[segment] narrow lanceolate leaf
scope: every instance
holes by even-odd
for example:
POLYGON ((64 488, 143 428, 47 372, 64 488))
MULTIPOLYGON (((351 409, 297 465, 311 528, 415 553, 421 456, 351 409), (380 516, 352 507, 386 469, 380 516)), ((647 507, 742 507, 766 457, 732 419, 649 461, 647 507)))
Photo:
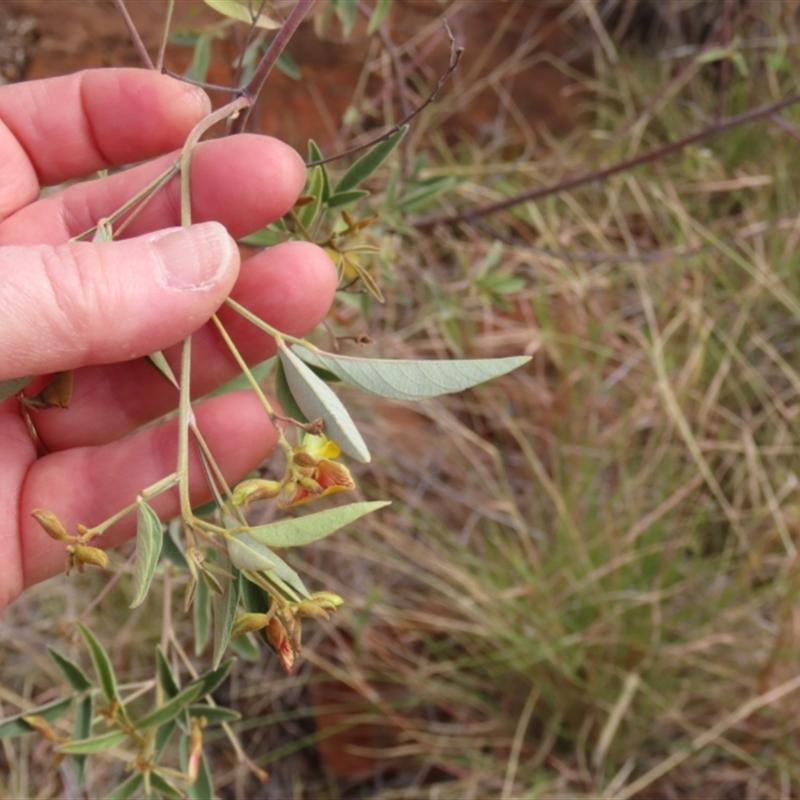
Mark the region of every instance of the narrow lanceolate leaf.
POLYGON ((129 800, 135 796, 140 795, 140 791, 143 786, 144 780, 144 775, 140 772, 136 772, 121 784, 114 789, 111 793, 107 795, 108 800, 129 800))
POLYGON ((212 599, 212 605, 214 621, 213 650, 212 664, 215 669, 219 666, 229 642, 239 598, 240 592, 239 573, 226 554, 218 551, 217 558, 218 566, 224 571, 232 572, 232 578, 223 580, 223 591, 221 595, 213 594, 212 599))
POLYGON ((197 685, 201 687, 199 697, 203 697, 215 691, 219 686, 227 677, 233 665, 233 658, 221 664, 221 665, 191 682, 188 686, 193 686, 197 685))
MULTIPOLYGON (((214 797, 213 785, 208 764, 204 753, 202 755, 197 779, 194 784, 187 785, 187 797, 190 800, 208 800, 214 797)), ((181 743, 182 759, 185 769, 188 762, 188 758, 186 754, 188 750, 188 737, 184 737, 181 743)))
POLYGON ((196 684, 190 684, 177 695, 163 705, 136 721, 135 726, 139 731, 164 724, 174 719, 185 709, 199 697, 202 691, 202 685, 196 684))
POLYGON ((154 510, 145 502, 141 498, 138 502, 137 515, 137 531, 134 578, 134 597, 130 607, 134 608, 142 603, 148 592, 160 558, 163 542, 163 530, 161 522, 154 510))
POLYGON ((56 700, 38 707, 23 712, 7 719, 0 721, 0 739, 15 738, 33 732, 34 728, 24 721, 23 717, 31 715, 38 716, 48 722, 53 722, 60 718, 72 706, 73 698, 71 697, 56 700))
POLYGON ((281 23, 264 13, 257 14, 262 5, 261 0, 203 0, 206 4, 219 13, 227 17, 256 26, 263 29, 274 30, 281 27, 281 23))
POLYGON ((344 192, 338 192, 329 197, 328 202, 328 207, 332 209, 339 207, 346 206, 356 202, 370 195, 369 191, 358 189, 344 192))
MULTIPOLYGON (((90 737, 92 724, 93 712, 93 701, 91 696, 86 696, 76 704, 73 728, 73 738, 76 740, 84 740, 90 737)), ((86 755, 76 755, 72 757, 72 764, 76 782, 79 786, 83 785, 86 755)))
POLYGON ((70 684, 75 691, 81 692, 90 689, 92 685, 88 677, 82 669, 72 661, 51 648, 47 647, 48 654, 55 665, 70 684))
POLYGON ((229 536, 227 541, 228 553, 232 563, 240 570, 257 572, 273 570, 275 565, 272 553, 265 547, 246 533, 229 536))
POLYGON ((211 629, 211 618, 212 614, 210 594, 206 582, 202 579, 197 581, 193 606, 193 618, 195 635, 194 650, 196 656, 200 656, 204 652, 208 642, 211 629))
MULTIPOLYGON (((326 165, 320 165, 322 172, 322 201, 326 204, 331 194, 331 187, 326 165)), ((324 158, 317 144, 313 140, 309 140, 308 145, 308 162, 322 161, 324 158)))
POLYGON ((361 517, 389 504, 388 500, 377 502, 359 502, 326 510, 249 529, 249 536, 267 546, 285 548, 306 545, 324 538, 361 517))
POLYGON ((150 780, 152 788, 159 792, 162 797, 169 798, 173 800, 180 800, 185 796, 182 792, 162 775, 155 771, 150 771, 150 780))
POLYGON ((323 196, 324 178, 322 166, 312 167, 309 178, 308 187, 305 191, 305 194, 313 196, 313 200, 300 208, 295 212, 299 220, 306 230, 310 230, 318 213, 323 201, 323 196))
POLYGON ((162 351, 158 351, 145 357, 148 362, 156 369, 177 389, 179 389, 179 384, 175 375, 162 351))
POLYGON ((116 680, 111 662, 105 650, 89 629, 79 622, 78 627, 89 649, 91 658, 104 696, 110 702, 117 697, 116 680))
POLYGON ((105 751, 115 746, 120 743, 125 739, 127 734, 122 731, 115 730, 97 736, 86 739, 68 742, 57 747, 57 751, 64 754, 90 754, 105 751))
POLYGON ((341 450, 362 463, 370 462, 370 455, 366 445, 345 407, 334 393, 283 341, 279 341, 279 354, 291 392, 301 409, 308 419, 322 418, 328 437, 334 440, 341 450))
POLYGON ((213 707, 205 705, 192 705, 189 709, 189 716, 196 718, 204 718, 209 726, 239 721, 242 715, 237 711, 222 707, 213 707))
POLYGON ((336 194, 352 190, 356 188, 373 173, 378 169, 403 138, 408 129, 407 124, 383 141, 378 143, 352 165, 338 182, 335 187, 334 192, 336 194))
POLYGON ((178 681, 174 675, 167 659, 159 645, 156 650, 156 670, 159 683, 165 695, 168 699, 176 696, 180 691, 180 687, 178 681))
POLYGON ((22 377, 3 380, 0 381, 0 401, 4 400, 9 397, 14 395, 26 386, 33 379, 30 377, 22 377))
POLYGON ((509 372, 530 361, 530 356, 520 356, 492 359, 438 361, 430 360, 388 360, 357 358, 332 354, 317 350, 312 351, 296 345, 292 351, 309 365, 329 370, 346 383, 368 393, 397 400, 419 400, 444 394, 461 391, 509 372))

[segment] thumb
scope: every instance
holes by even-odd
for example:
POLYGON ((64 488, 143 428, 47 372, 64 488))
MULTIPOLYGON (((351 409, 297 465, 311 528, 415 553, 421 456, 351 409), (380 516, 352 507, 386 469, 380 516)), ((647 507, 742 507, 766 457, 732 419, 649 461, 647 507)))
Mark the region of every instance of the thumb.
POLYGON ((0 379, 47 373, 89 365, 130 360, 172 345, 199 328, 218 308, 230 292, 238 274, 239 256, 237 247, 221 224, 213 222, 182 228, 167 229, 133 239, 101 243, 69 243, 53 247, 45 245, 0 247, 0 379))

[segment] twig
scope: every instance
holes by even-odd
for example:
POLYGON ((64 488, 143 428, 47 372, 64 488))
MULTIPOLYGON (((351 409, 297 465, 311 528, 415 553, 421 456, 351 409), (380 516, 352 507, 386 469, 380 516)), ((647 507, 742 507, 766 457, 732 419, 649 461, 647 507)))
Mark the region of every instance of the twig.
MULTIPOLYGON (((259 63, 251 79, 246 86, 240 90, 241 96, 248 98, 252 109, 252 104, 258 96, 269 74, 288 43, 307 14, 313 4, 314 0, 297 0, 295 5, 259 63)), ((244 130, 249 116, 249 109, 234 122, 230 133, 239 133, 244 130)))
POLYGON ((463 222, 469 222, 512 207, 521 203, 537 200, 589 183, 601 180, 649 162, 657 161, 692 144, 707 140, 746 123, 770 116, 787 107, 800 102, 800 93, 795 93, 779 100, 758 107, 721 121, 698 131, 674 142, 652 149, 640 155, 605 168, 562 180, 556 184, 535 189, 493 204, 450 215, 413 219, 407 223, 419 230, 429 230, 439 225, 451 225, 463 222))
POLYGON ((450 62, 447 69, 439 79, 426 100, 394 126, 376 138, 364 144, 349 149, 327 158, 307 163, 305 167, 309 168, 331 162, 354 154, 371 147, 387 139, 418 116, 427 106, 431 104, 448 78, 457 68, 464 51, 464 47, 456 47, 454 36, 445 20, 444 25, 450 41, 450 62))
POLYGON ((124 0, 114 0, 115 5, 122 16, 132 41, 134 44, 144 65, 149 69, 156 69, 150 57, 138 31, 126 8, 124 0))
POLYGON ((159 71, 163 71, 163 67, 165 55, 174 8, 175 0, 168 0, 167 10, 166 12, 163 33, 157 58, 156 67, 159 71))
POLYGON ((161 73, 180 81, 208 90, 222 92, 232 94, 239 94, 239 89, 232 87, 216 84, 209 83, 189 78, 166 68, 161 67, 161 73))

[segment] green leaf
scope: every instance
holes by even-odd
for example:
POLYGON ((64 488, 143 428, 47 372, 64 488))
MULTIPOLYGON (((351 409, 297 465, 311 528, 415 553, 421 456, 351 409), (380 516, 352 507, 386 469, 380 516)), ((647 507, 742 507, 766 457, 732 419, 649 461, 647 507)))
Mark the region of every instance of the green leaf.
POLYGON ((158 708, 136 721, 135 726, 138 731, 142 731, 152 727, 160 726, 174 719, 201 695, 203 685, 191 683, 177 695, 158 708))
POLYGON ((260 658, 261 650, 256 643, 252 633, 238 636, 231 641, 230 646, 233 652, 242 659, 248 661, 256 661, 260 658))
POLYGON ((451 191, 459 185, 459 179, 453 176, 439 176, 420 183, 406 191, 393 205, 394 210, 417 211, 421 209, 441 194, 451 191))
POLYGON ((211 619, 212 613, 209 590, 206 581, 201 579, 197 582, 193 608, 193 618, 195 635, 194 650, 196 656, 200 656, 205 650, 208 643, 211 626, 211 619))
POLYGON ((274 569, 275 564, 272 553, 261 544, 246 533, 231 535, 227 540, 228 554, 233 564, 240 570, 253 572, 268 571, 274 569))
POLYGON ((145 780, 142 772, 136 772, 112 791, 108 796, 108 800, 129 800, 139 793, 145 780))
POLYGON ((191 682, 189 686, 197 685, 201 687, 200 697, 203 697, 215 691, 228 675, 233 664, 233 659, 230 659, 216 668, 191 682))
POLYGON ((107 701, 112 702, 117 696, 116 680, 112 664, 105 650, 89 629, 85 627, 82 623, 78 623, 78 627, 89 649, 91 658, 103 693, 107 701))
POLYGON ((109 732, 90 738, 68 742, 57 747, 57 751, 61 753, 74 755, 79 754, 91 754, 105 751, 115 746, 120 743, 125 739, 127 734, 124 731, 114 730, 109 732))
POLYGON ((292 56, 285 50, 280 53, 276 62, 276 67, 286 76, 294 80, 300 80, 303 75, 299 66, 292 56))
POLYGON ((85 672, 76 664, 50 647, 47 647, 48 654, 55 665, 70 684, 75 691, 82 692, 91 688, 92 684, 85 672))
POLYGON ((328 369, 346 383, 368 393, 397 400, 419 400, 444 394, 461 391, 514 370, 531 360, 529 356, 520 356, 492 359, 454 360, 448 361, 426 360, 388 360, 357 358, 337 355, 295 346, 292 350, 307 364, 328 369))
POLYGON ((175 375, 162 351, 157 351, 146 356, 146 360, 150 364, 177 389, 179 389, 179 384, 175 375))
MULTIPOLYGON (((187 797, 191 800, 211 800, 215 797, 213 789, 213 785, 205 754, 201 756, 200 768, 197 779, 194 784, 187 786, 187 797)), ((184 736, 181 742, 181 760, 184 771, 188 766, 188 736, 184 736)))
MULTIPOLYGON (((322 418, 329 438, 333 439, 343 451, 360 462, 365 463, 370 461, 370 455, 367 447, 345 407, 333 392, 283 341, 278 340, 279 356, 284 367, 288 384, 298 404, 308 419, 322 418)), ((325 369, 326 364, 319 364, 325 369)))
POLYGON ((211 36, 208 34, 199 35, 194 45, 193 57, 191 62, 184 74, 184 77, 199 82, 203 82, 206 80, 211 54, 211 36))
POLYGON ((284 520, 261 526, 250 528, 248 532, 253 539, 270 547, 286 548, 306 545, 319 540, 329 535, 369 513, 390 504, 387 500, 375 502, 359 502, 344 506, 337 507, 291 519, 284 520))
POLYGON ((377 170, 396 147, 405 135, 408 129, 407 124, 393 133, 385 140, 378 143, 352 165, 338 182, 333 190, 336 194, 357 188, 366 179, 377 170))
MULTIPOLYGON (((323 203, 327 203, 331 195, 331 189, 330 180, 326 165, 322 164, 318 165, 322 172, 322 191, 321 195, 323 203)), ((315 141, 310 139, 308 143, 308 162, 312 163, 318 161, 324 160, 324 157, 315 141)))
POLYGON ((154 738, 153 747, 154 761, 159 760, 161 755, 164 751, 177 725, 177 721, 174 720, 161 726, 157 730, 154 738))
POLYGON ((16 715, 0 722, 0 739, 13 738, 33 732, 33 728, 21 718, 31 715, 39 716, 48 722, 53 722, 60 718, 72 704, 74 697, 70 697, 59 699, 16 715))
POLYGON ((256 16, 261 4, 260 0, 203 0, 206 4, 219 13, 229 18, 244 22, 266 30, 275 30, 280 28, 282 23, 273 19, 264 12, 256 16))
POLYGON ((369 196, 370 192, 365 190, 358 189, 354 190, 334 193, 328 200, 328 207, 332 209, 354 203, 361 199, 369 196))
POLYGON ((168 527, 168 532, 164 540, 162 548, 164 556, 172 562, 177 567, 183 569, 188 570, 188 564, 181 545, 177 540, 178 534, 178 529, 176 525, 170 524, 168 527))
POLYGON ((281 361, 279 359, 275 377, 275 389, 276 397, 283 410, 284 414, 291 418, 304 423, 309 421, 298 405, 290 389, 286 378, 286 374, 281 361))
POLYGON ((311 231, 313 225, 323 201, 323 187, 324 181, 322 166, 312 167, 307 187, 303 193, 314 197, 313 201, 297 209, 296 214, 298 219, 306 231, 311 231))
POLYGON ((235 722, 241 719, 241 713, 232 709, 221 707, 213 707, 200 704, 189 706, 189 713, 191 717, 198 718, 204 718, 209 726, 225 723, 235 722))
POLYGON ((148 592, 159 561, 163 544, 163 530, 161 522, 156 513, 147 503, 140 499, 137 504, 137 531, 134 576, 134 598, 130 605, 132 609, 142 603, 148 592))
POLYGON ((292 588, 303 597, 309 598, 311 596, 297 572, 292 568, 279 556, 274 552, 270 555, 275 564, 273 571, 268 574, 268 579, 272 581, 277 577, 285 584, 292 588))
POLYGON ((212 664, 215 669, 219 666, 229 642, 234 620, 240 592, 238 572, 224 552, 218 552, 217 557, 218 566, 224 571, 232 572, 232 578, 223 580, 223 595, 212 595, 212 605, 214 621, 213 652, 212 664))
POLYGON ((14 395, 27 385, 33 379, 30 377, 22 377, 3 380, 0 381, 0 401, 7 399, 9 397, 14 395))
POLYGON ((150 777, 151 787, 161 793, 164 797, 171 798, 175 800, 181 800, 184 796, 183 792, 176 787, 163 776, 154 770, 150 770, 150 777))
MULTIPOLYGON (((74 721, 73 726, 73 736, 75 740, 83 740, 88 738, 91 733, 93 714, 93 702, 91 696, 86 696, 76 704, 74 721)), ((86 755, 76 755, 72 757, 72 764, 76 782, 79 786, 83 785, 86 755)))
POLYGON ((174 698, 180 691, 180 687, 178 681, 174 675, 167 659, 160 645, 156 649, 156 668, 159 684, 167 698, 174 698))
POLYGON ((377 29, 385 17, 390 7, 391 0, 377 0, 377 2, 370 17, 367 28, 367 34, 372 35, 377 29))

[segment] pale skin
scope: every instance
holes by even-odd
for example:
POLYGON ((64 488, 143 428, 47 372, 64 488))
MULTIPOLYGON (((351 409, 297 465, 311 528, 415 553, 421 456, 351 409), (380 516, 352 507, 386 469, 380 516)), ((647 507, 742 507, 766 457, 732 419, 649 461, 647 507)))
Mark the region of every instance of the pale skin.
MULTIPOLYGON (((170 164, 193 126, 209 112, 208 100, 198 90, 156 73, 137 70, 96 70, 59 78, 0 88, 0 380, 75 369, 75 386, 70 408, 31 412, 46 453, 37 452, 15 397, 0 402, 0 610, 30 586, 62 571, 65 563, 64 544, 49 539, 29 513, 44 507, 57 514, 70 534, 77 524, 95 526, 135 499, 138 491, 176 470, 176 421, 147 425, 177 407, 178 393, 141 356, 162 349, 177 372, 182 338, 193 333, 193 394, 200 397, 237 374, 237 368, 209 319, 217 311, 246 359, 253 364, 273 354, 272 340, 222 305, 228 294, 279 330, 300 337, 317 325, 328 311, 336 285, 335 269, 322 250, 307 243, 286 243, 241 262, 234 240, 287 213, 302 189, 305 175, 301 158, 287 146, 269 137, 242 135, 200 144, 193 159, 193 226, 168 238, 169 250, 149 241, 154 232, 180 225, 179 186, 175 179, 125 232, 123 241, 65 244, 116 209, 170 164), (39 190, 110 167, 153 159, 114 176, 78 183, 41 198, 39 190)), ((260 463, 275 445, 275 432, 254 394, 238 391, 195 405, 196 418, 228 480, 233 482, 260 463)), ((133 536, 136 520, 128 517, 94 542, 107 549, 133 536)), ((179 513, 177 493, 160 494, 152 504, 165 520, 179 513)), ((192 461, 192 502, 204 502, 209 494, 200 470, 192 461)), ((31 395, 46 382, 42 376, 24 390, 31 395)))

